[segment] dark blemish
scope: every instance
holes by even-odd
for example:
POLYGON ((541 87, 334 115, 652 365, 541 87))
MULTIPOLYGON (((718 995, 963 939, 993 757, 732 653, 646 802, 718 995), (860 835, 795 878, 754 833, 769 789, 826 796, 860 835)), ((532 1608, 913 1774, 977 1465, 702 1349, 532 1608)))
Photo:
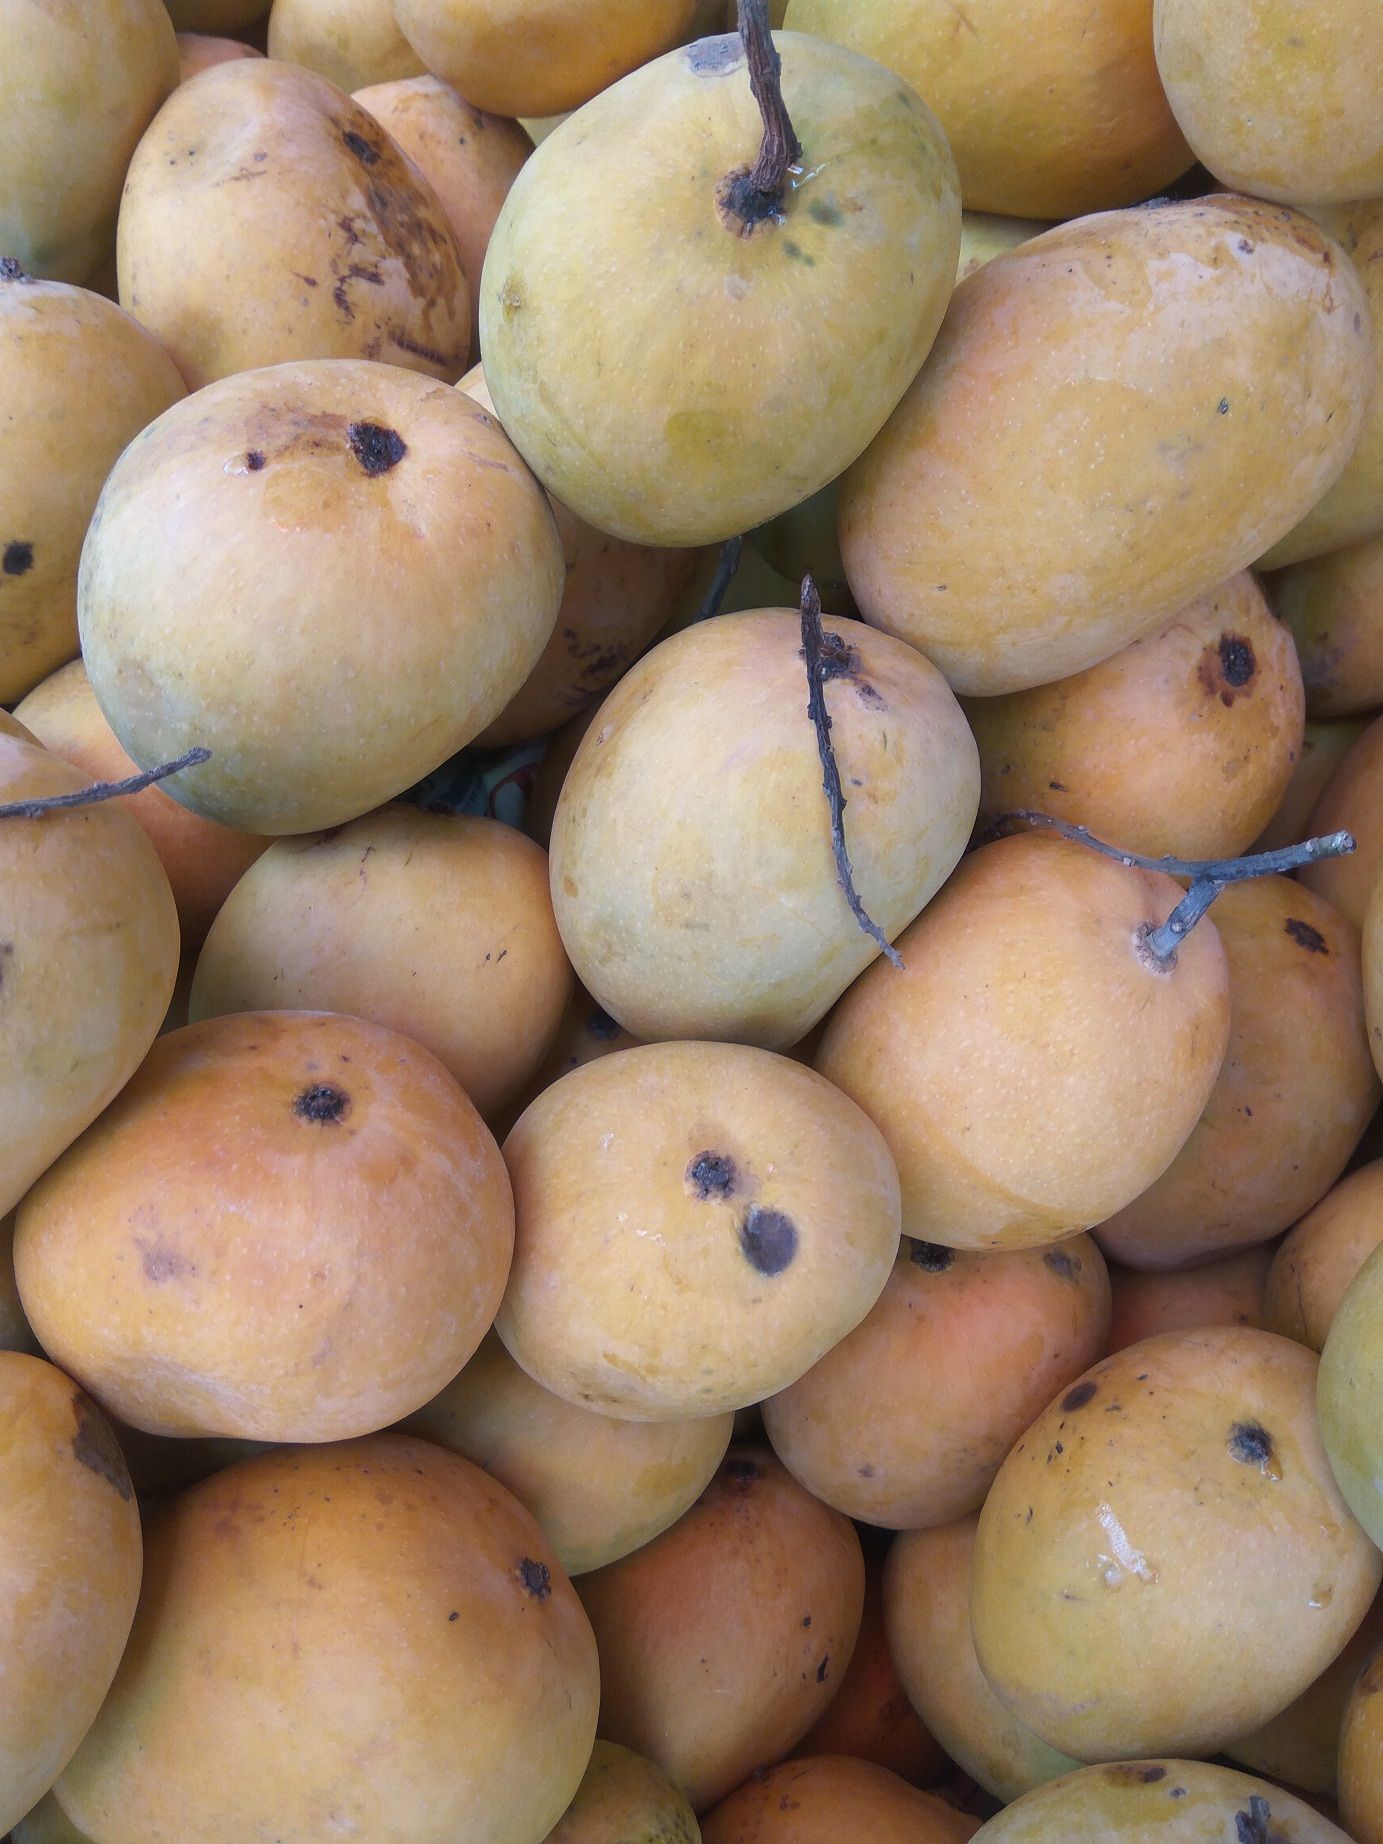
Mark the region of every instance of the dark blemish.
POLYGON ((1153 1784, 1165 1778, 1167 1773, 1166 1766, 1132 1762, 1111 1764, 1106 1770, 1108 1778, 1132 1784, 1153 1784))
POLYGON ((1232 1425, 1227 1442, 1228 1450, 1235 1459, 1244 1464, 1264 1468, 1274 1459, 1271 1435, 1258 1422, 1237 1422, 1232 1425))
POLYGON ((1221 415, 1226 415, 1229 413, 1230 405, 1228 398, 1221 397, 1217 405, 1217 413, 1221 415))
POLYGON ((366 474, 374 478, 389 471, 398 464, 408 452, 406 444, 396 431, 370 422, 351 423, 347 431, 350 448, 366 474))
POLYGON ((266 458, 262 451, 252 450, 246 454, 245 463, 248 470, 254 472, 262 470, 266 463, 266 458))
POLYGON ((1081 1263, 1078 1257, 1073 1256, 1060 1249, 1051 1249, 1043 1255, 1044 1264, 1063 1279, 1073 1279, 1081 1270, 1081 1263))
POLYGON ((1178 1786, 1169 1790, 1169 1797, 1176 1799, 1184 1798, 1187 1794, 1187 1789, 1183 1786, 1178 1786))
POLYGON ((801 1626, 805 1629, 810 1628, 812 1621, 812 1616, 808 1614, 802 1618, 801 1626))
POLYGON ((820 1684, 826 1681, 830 1661, 829 1654, 823 1656, 817 1667, 816 1674, 816 1681, 820 1684))
POLYGON ((6 545, 0 567, 4 574, 10 576, 19 576, 28 572, 32 567, 34 558, 34 546, 30 541, 13 540, 6 545))
POLYGON ((1060 1406, 1065 1411, 1076 1411, 1088 1404, 1097 1393, 1097 1384, 1091 1381, 1086 1381, 1078 1384, 1071 1389, 1062 1400, 1060 1406))
POLYGON ((541 1602, 549 1598, 551 1591, 550 1568, 544 1563, 526 1557, 521 1559, 517 1571, 518 1578, 525 1591, 533 1598, 541 1602))
POLYGON ((911 1246, 909 1258, 914 1265, 925 1272, 934 1273, 944 1272, 954 1264, 955 1250, 924 1241, 914 1241, 911 1246))
POLYGON ((824 200, 815 200, 808 206, 808 214, 815 222, 824 226, 837 226, 843 222, 843 214, 838 207, 824 200))
POLYGON ((738 34, 728 34, 701 39, 686 47, 684 55, 687 66, 695 75, 714 74, 735 68, 743 61, 743 46, 738 34))
POLYGON ((187 1257, 164 1241, 148 1242, 137 1238, 136 1245, 140 1252, 144 1275, 155 1286, 196 1273, 196 1265, 187 1257))
POLYGON ((1221 637, 1218 649, 1222 675, 1227 684, 1236 688, 1242 687, 1252 678, 1256 670, 1256 661, 1251 642, 1240 636, 1227 634, 1221 637))
POLYGON ((686 1178, 698 1198, 703 1201, 712 1197, 725 1198, 735 1190, 738 1176, 734 1161, 730 1157, 710 1151, 704 1151, 695 1156, 687 1167, 686 1178))
POLYGON ((762 1478, 762 1470, 758 1464, 752 1460, 744 1458, 735 1458, 726 1461, 721 1468, 722 1476, 737 1485, 747 1485, 762 1478))
POLYGON ((71 1442, 75 1459, 84 1467, 106 1480, 127 1503, 133 1501, 134 1491, 126 1463, 107 1420, 93 1401, 81 1390, 73 1394, 72 1403, 77 1426, 71 1442))
POLYGON ((856 1468, 858 1477, 868 1480, 876 1477, 876 1470, 872 1464, 865 1462, 856 1468))
POLYGON ((1251 240, 1246 237, 1241 236, 1237 241, 1237 246, 1240 252, 1248 254, 1253 252, 1255 247, 1251 240))
POLYGON ((24 269, 18 259, 12 256, 0 257, 0 281, 29 283, 34 279, 24 269))
POLYGON ((454 1623, 458 1621, 459 1617, 459 1611, 451 1611, 448 1616, 448 1623, 454 1623))
POLYGON ((1328 956, 1329 950, 1324 937, 1315 927, 1304 921, 1290 917, 1285 923, 1285 932, 1299 945, 1310 952, 1328 956))
POLYGON ((795 1226, 789 1217, 776 1210, 762 1210, 752 1205, 739 1228, 740 1247, 753 1268, 764 1276, 775 1276, 783 1272, 792 1262, 796 1253, 798 1238, 795 1226))
POLYGON ((1064 1454, 1064 1444, 1059 1440, 1054 1443, 1054 1452, 1058 1455, 1064 1454))
POLYGON ((373 167, 378 164, 380 157, 379 150, 355 130, 348 130, 343 133, 343 140, 352 153, 368 167, 373 167))
MULTIPOLYGON (((451 370, 451 360, 437 349, 425 346, 402 332, 394 331, 390 335, 391 342, 399 349, 424 360, 443 370, 451 370)), ((503 467, 502 463, 489 462, 490 467, 503 467)))
POLYGON ((621 1028, 616 1020, 601 1008, 596 1007, 589 1016, 586 1025, 587 1031, 600 1041, 609 1041, 618 1036, 621 1028))
POLYGON ((362 281, 375 286, 383 286, 384 278, 380 270, 362 264, 352 263, 341 276, 332 290, 333 301, 344 319, 354 320, 354 310, 346 294, 347 284, 353 280, 362 281))
POLYGON ((856 683, 856 690, 860 699, 868 708, 882 710, 887 708, 886 701, 873 685, 867 682, 861 681, 856 683))
POLYGON ((1057 780, 1053 779, 1049 781, 1048 786, 1050 791, 1056 791, 1064 793, 1069 791, 1066 785, 1057 780))
POLYGON ((782 246, 785 254, 792 260, 800 262, 807 266, 815 266, 816 259, 802 250, 800 246, 790 239, 785 239, 782 246))
POLYGON ((1271 1812, 1268 1800, 1257 1794, 1250 1796, 1247 1810, 1235 1813, 1236 1838, 1239 1844, 1277 1844, 1268 1831, 1271 1812))
POLYGON ((1139 1778, 1142 1784, 1153 1784, 1165 1778, 1167 1771, 1164 1766, 1148 1766, 1141 1771, 1139 1778))
POLYGON ((342 1090, 330 1084, 320 1083, 305 1088, 294 1100, 293 1111, 299 1118, 316 1123, 335 1124, 342 1120, 350 1105, 349 1098, 342 1090))

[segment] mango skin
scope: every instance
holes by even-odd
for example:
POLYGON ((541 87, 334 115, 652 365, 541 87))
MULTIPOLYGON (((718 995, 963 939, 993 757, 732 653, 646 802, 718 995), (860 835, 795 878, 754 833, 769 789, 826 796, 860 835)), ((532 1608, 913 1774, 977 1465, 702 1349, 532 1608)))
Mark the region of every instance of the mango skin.
POLYGON ((1247 199, 1220 196, 1086 217, 1055 228, 987 264, 958 287, 928 361, 884 429, 842 481, 840 537, 847 578, 864 617, 920 647, 960 692, 987 695, 1038 685, 1083 670, 1166 622, 1260 556, 1307 512, 1344 469, 1362 429, 1375 374, 1374 340, 1363 286, 1344 251, 1302 214, 1247 199))
POLYGON ((1297 877, 1306 887, 1335 906, 1354 925, 1364 930, 1383 855, 1383 717, 1375 717, 1341 756, 1309 816, 1305 837, 1348 830, 1356 841, 1355 852, 1321 860, 1303 867, 1297 877))
POLYGON ((514 183, 494 230, 481 279, 480 332, 488 384, 503 425, 552 495, 597 528, 636 542, 678 546, 718 542, 759 525, 824 487, 875 437, 931 348, 956 272, 961 214, 953 160, 931 110, 892 72, 820 39, 779 34, 784 95, 805 152, 784 198, 781 224, 769 219, 746 237, 716 203, 721 179, 753 160, 763 131, 738 38, 713 38, 670 53, 614 85, 543 141, 514 183))
POLYGON ((129 1474, 108 1422, 94 1403, 60 1370, 38 1357, 0 1351, 0 1641, 6 1666, 0 1684, 0 1824, 7 1830, 36 1804, 71 1758, 111 1684, 129 1633, 140 1588, 142 1552, 140 1521, 129 1474))
POLYGON ((1230 8, 1215 0, 1154 0, 1153 33, 1158 67, 1170 104, 1197 157, 1225 184, 1265 199, 1301 204, 1353 200, 1383 194, 1383 129, 1376 104, 1383 87, 1383 47, 1373 0, 1335 0, 1326 8, 1303 7, 1294 0, 1239 0, 1230 8))
POLYGON ((701 1836, 690 1805, 665 1774, 642 1756, 608 1741, 596 1740, 588 1767, 572 1803, 544 1844, 635 1844, 701 1844, 701 1836))
POLYGON ((274 0, 268 23, 268 57, 313 70, 347 93, 366 85, 415 78, 424 75, 424 66, 396 23, 392 0, 274 0))
POLYGON ((1330 1463, 1347 1504, 1375 1542, 1383 1546, 1383 1450, 1379 1447, 1380 1403, 1383 1399, 1383 1260, 1377 1247, 1359 1268, 1334 1315, 1321 1352, 1318 1386, 1318 1405, 1322 1435, 1330 1463))
POLYGON ((1200 1761, 1166 1759, 1088 1766, 1025 1795, 986 1823, 974 1837, 979 1844, 1111 1844, 1161 1844, 1172 1836, 1178 1844, 1238 1844, 1261 1837, 1275 1844, 1351 1844, 1345 1833, 1305 1802, 1268 1781, 1200 1761))
MULTIPOLYGON (((1273 609, 1294 637, 1302 671, 1308 712, 1318 720, 1336 720, 1370 714, 1383 706, 1383 533, 1303 561, 1269 577, 1265 587, 1273 609)), ((1378 270, 1383 274, 1383 247, 1378 270)))
MULTIPOLYGON (((0 1212, 7 1212, 123 1088, 154 1041, 173 992, 179 957, 179 931, 173 893, 152 845, 135 820, 112 801, 29 818, 0 821, 0 973, 5 1001, 0 1011, 0 1212)), ((0 803, 76 792, 90 785, 88 777, 31 741, 0 733, 0 803)))
POLYGON ((785 20, 789 30, 818 33, 895 69, 934 108, 955 154, 966 210, 1030 219, 1062 219, 1133 203, 1163 190, 1194 161, 1163 92, 1154 56, 1149 0, 1106 0, 1093 10, 1086 0, 965 0, 959 10, 950 0, 791 0, 785 20))
POLYGON ((1383 1160, 1374 1160, 1347 1173, 1293 1228, 1274 1253, 1264 1290, 1265 1328, 1293 1338, 1317 1351, 1322 1350, 1335 1315, 1359 1269, 1383 1239, 1383 1160))
POLYGON ((911 1787, 883 1767, 850 1757, 820 1755, 783 1762, 751 1778, 703 1818, 703 1844, 832 1844, 857 1831, 877 1844, 964 1844, 979 1831, 979 1821, 936 1795, 911 1787))
POLYGON ((107 257, 114 242, 122 187, 135 147, 162 102, 179 84, 179 62, 175 31, 163 0, 7 0, 0 21, 0 168, 5 178, 0 210, 0 254, 13 257, 32 275, 70 282, 86 282, 107 257))

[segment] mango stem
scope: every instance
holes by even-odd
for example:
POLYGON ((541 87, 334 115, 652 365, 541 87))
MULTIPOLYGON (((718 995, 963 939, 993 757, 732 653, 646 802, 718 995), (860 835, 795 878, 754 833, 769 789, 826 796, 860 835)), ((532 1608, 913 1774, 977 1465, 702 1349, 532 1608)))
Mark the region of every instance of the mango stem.
POLYGON ((35 819, 51 812, 79 807, 137 793, 185 769, 209 760, 212 751, 203 747, 195 747, 177 759, 117 781, 99 782, 72 792, 0 805, 0 819, 14 818, 35 819))
POLYGON ((721 183, 718 195, 723 212, 739 224, 740 234, 748 237, 761 222, 781 219, 783 193, 789 166, 800 157, 801 148, 786 107, 781 88, 781 60, 773 42, 767 0, 738 0, 738 25, 747 60, 751 89, 762 116, 763 134, 757 158, 749 170, 730 174, 721 183))

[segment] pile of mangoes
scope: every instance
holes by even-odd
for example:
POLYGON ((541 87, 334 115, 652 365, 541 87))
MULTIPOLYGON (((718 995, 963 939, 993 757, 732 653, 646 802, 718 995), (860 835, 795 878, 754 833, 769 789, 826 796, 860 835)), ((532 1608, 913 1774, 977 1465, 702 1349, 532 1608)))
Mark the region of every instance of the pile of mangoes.
POLYGON ((1083 1844, 1383 1844, 1383 526, 1383 9, 1364 0, 327 0, 3 0, 0 57, 0 1832, 26 1844, 1083 1844))

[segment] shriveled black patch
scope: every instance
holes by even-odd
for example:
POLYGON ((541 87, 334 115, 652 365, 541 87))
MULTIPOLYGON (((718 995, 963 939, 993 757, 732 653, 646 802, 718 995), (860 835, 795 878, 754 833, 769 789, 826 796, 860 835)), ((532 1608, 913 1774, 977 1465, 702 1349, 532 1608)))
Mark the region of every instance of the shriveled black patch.
POLYGON ((6 544, 0 563, 0 568, 6 576, 20 576, 25 574, 32 568, 34 559, 34 547, 31 541, 13 540, 6 544))
POLYGON ((345 1092, 332 1084, 318 1082, 303 1090, 294 1100, 293 1111, 299 1118, 317 1123, 330 1124, 338 1123, 344 1116, 350 1106, 350 1098, 345 1092))
POLYGON ((1098 1386, 1093 1382, 1087 1380, 1076 1385, 1063 1397, 1060 1406, 1063 1411, 1073 1412, 1087 1405, 1096 1396, 1098 1386))
POLYGON ((948 1270, 955 1261, 955 1250, 924 1241, 912 1241, 909 1258, 913 1264, 925 1272, 938 1273, 948 1270))
POLYGON ((127 1503, 133 1500, 134 1492, 127 1466, 110 1425, 95 1403, 83 1391, 77 1390, 72 1397, 76 1426, 72 1441, 72 1454, 81 1465, 107 1481, 127 1503))
POLYGON ((752 1267, 765 1276, 775 1276, 783 1272, 795 1258, 798 1241, 797 1230, 791 1219, 781 1212, 752 1206, 740 1224, 739 1237, 742 1250, 752 1267))
POLYGON ((266 463, 266 458, 262 451, 252 450, 247 452, 245 459, 245 465, 249 471, 261 471, 266 463))
POLYGON ((705 1151, 696 1155, 686 1169, 686 1179, 698 1199, 726 1198, 735 1190, 738 1177, 735 1163, 729 1156, 711 1151, 705 1151))
POLYGON ((1269 1831, 1271 1811, 1268 1799, 1256 1794, 1250 1797, 1247 1810, 1237 1812, 1235 1816, 1236 1838, 1239 1844, 1278 1844, 1269 1831))
POLYGON ((1227 1441, 1228 1451, 1238 1461, 1247 1465, 1262 1467, 1273 1459, 1273 1445, 1271 1435, 1258 1422, 1235 1422, 1231 1427, 1227 1441))
POLYGON ((1252 645, 1245 637, 1226 633, 1220 639, 1218 648, 1221 672, 1226 684, 1236 688, 1243 686, 1252 678, 1256 670, 1256 659, 1252 645))
POLYGON ((352 452, 367 475, 375 477, 387 472, 397 465, 408 452, 406 443, 396 431, 370 422, 356 422, 348 426, 348 439, 352 452))
POLYGON ((1285 923, 1285 932, 1300 946, 1310 952, 1328 956, 1329 950, 1324 937, 1313 925, 1296 918, 1289 918, 1285 923))
POLYGON ((517 1573, 522 1586, 531 1597, 541 1602, 549 1598, 551 1591, 550 1569, 546 1564, 524 1556, 518 1564, 517 1573))
POLYGON ((378 164, 380 157, 379 149, 355 130, 346 130, 343 134, 343 141, 353 154, 367 167, 373 167, 378 164))

